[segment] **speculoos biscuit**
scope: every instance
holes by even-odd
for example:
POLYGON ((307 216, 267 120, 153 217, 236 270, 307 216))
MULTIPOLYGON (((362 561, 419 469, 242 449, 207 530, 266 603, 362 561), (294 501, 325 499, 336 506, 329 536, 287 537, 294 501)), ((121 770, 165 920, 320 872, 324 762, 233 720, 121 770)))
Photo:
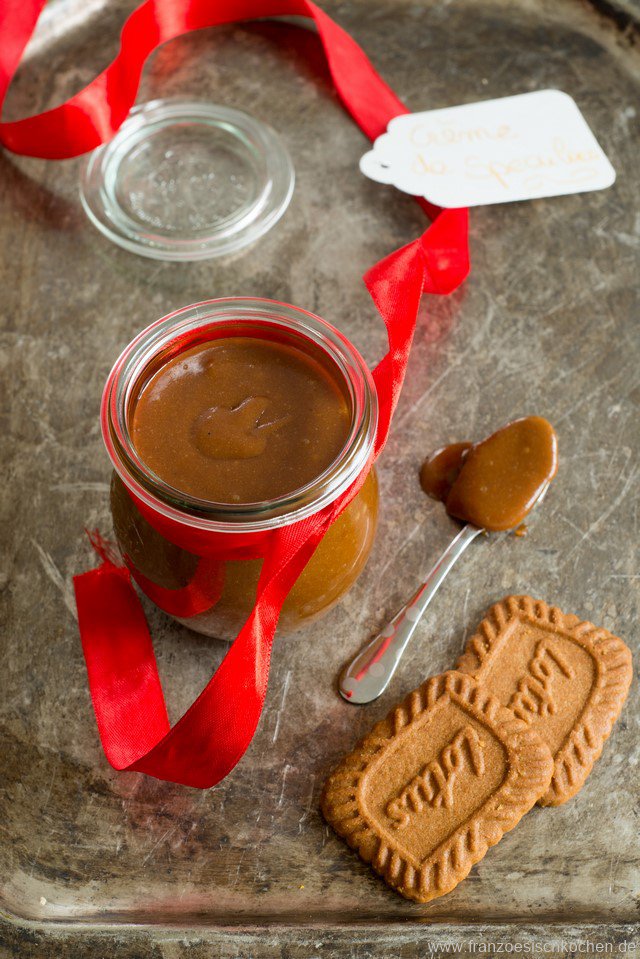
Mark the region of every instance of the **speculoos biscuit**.
POLYGON ((554 757, 554 771, 550 786, 538 802, 542 805, 557 807, 579 791, 597 760, 627 697, 632 677, 631 653, 623 641, 608 631, 528 596, 510 596, 493 606, 470 640, 456 666, 458 670, 472 675, 492 694, 545 741, 554 757))
POLYGON ((469 675, 453 671, 429 679, 388 714, 340 764, 325 784, 320 806, 327 821, 392 887, 407 898, 423 903, 451 891, 487 853, 548 790, 553 768, 551 753, 541 738, 469 675))

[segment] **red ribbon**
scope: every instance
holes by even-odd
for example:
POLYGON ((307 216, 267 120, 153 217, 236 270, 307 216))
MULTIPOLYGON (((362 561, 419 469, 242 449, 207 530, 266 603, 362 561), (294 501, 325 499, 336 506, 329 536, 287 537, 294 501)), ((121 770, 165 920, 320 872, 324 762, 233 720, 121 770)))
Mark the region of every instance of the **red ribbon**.
MULTIPOLYGON (((99 731, 106 756, 114 768, 135 770, 163 779, 206 789, 223 779, 243 755, 255 732, 266 693, 272 642, 282 603, 325 532, 364 482, 365 473, 335 502, 307 519, 269 534, 270 540, 260 576, 254 608, 216 673, 175 727, 170 727, 147 623, 128 571, 104 556, 100 567, 75 578, 79 625, 99 731)), ((134 102, 144 61, 158 45, 192 30, 247 19, 286 15, 308 16, 315 22, 335 86, 347 111, 371 140, 383 133, 390 119, 407 111, 352 38, 310 0, 147 0, 125 21, 118 55, 102 74, 64 104, 33 117, 0 124, 0 142, 15 153, 57 160, 85 153, 111 138, 126 118, 134 102)), ((422 293, 449 294, 465 279, 469 268, 467 245, 467 210, 436 211, 421 199, 417 202, 436 219, 422 236, 378 263, 365 276, 365 283, 387 327, 389 350, 373 373, 381 410, 374 456, 383 448, 403 381, 422 293)), ((0 109, 45 0, 0 0, 0 109)))

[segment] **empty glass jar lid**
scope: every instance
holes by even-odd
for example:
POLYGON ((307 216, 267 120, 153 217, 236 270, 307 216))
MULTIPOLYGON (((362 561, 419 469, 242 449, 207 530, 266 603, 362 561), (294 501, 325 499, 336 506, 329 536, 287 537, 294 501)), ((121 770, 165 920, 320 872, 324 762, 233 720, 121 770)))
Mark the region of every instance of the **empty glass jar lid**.
POLYGON ((192 261, 232 253, 255 241, 272 227, 287 209, 293 191, 294 175, 291 159, 281 139, 270 127, 243 112, 215 104, 158 99, 133 109, 115 137, 90 155, 81 180, 81 200, 90 219, 106 237, 128 250, 154 259, 192 261))

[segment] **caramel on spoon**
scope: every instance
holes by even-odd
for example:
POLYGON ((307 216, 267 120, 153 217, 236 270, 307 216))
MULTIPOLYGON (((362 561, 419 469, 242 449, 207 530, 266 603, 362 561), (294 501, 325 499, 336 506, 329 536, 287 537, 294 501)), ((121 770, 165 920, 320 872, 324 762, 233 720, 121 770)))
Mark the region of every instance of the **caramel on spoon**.
POLYGON ((557 471, 557 437, 550 423, 541 417, 533 416, 512 421, 478 444, 456 443, 436 451, 423 464, 420 474, 421 485, 427 494, 444 502, 448 514, 467 523, 449 545, 416 593, 383 630, 361 650, 344 669, 338 683, 340 693, 348 702, 362 704, 374 700, 385 690, 422 615, 451 568, 470 543, 480 532, 512 529, 519 527, 535 505, 541 501, 557 471))
POLYGON ((436 451, 423 464, 420 475, 421 486, 427 494, 444 502, 448 513, 454 517, 491 531, 512 529, 520 525, 544 492, 557 472, 557 438, 552 426, 545 418, 534 416, 516 420, 506 425, 478 444, 456 443, 436 451))

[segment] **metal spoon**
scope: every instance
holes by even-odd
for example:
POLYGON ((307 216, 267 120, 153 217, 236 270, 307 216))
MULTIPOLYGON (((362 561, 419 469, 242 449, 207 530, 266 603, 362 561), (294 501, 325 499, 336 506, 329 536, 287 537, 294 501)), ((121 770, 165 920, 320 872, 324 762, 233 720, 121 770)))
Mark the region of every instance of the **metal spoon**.
MULTIPOLYGON (((421 618, 447 574, 472 541, 486 530, 467 524, 455 537, 436 563, 423 584, 409 601, 399 611, 382 631, 365 645, 353 660, 344 667, 338 682, 338 689, 343 698, 353 704, 364 704, 375 700, 386 689, 421 618)), ((532 509, 542 501, 549 484, 545 484, 531 508, 532 509)))

